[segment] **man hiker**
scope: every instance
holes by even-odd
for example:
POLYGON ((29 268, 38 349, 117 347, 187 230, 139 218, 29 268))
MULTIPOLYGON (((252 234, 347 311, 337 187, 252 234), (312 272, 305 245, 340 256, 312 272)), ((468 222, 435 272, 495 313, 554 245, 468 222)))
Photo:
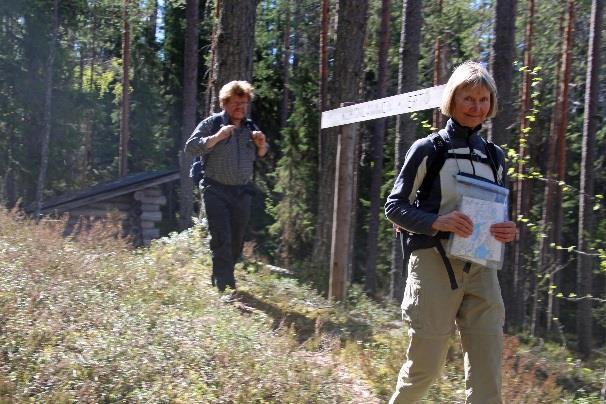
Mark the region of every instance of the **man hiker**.
POLYGON ((222 111, 203 120, 195 129, 185 145, 185 151, 200 157, 198 171, 201 171, 199 186, 201 190, 211 238, 210 247, 212 254, 212 282, 222 293, 228 287, 235 291, 234 266, 242 252, 245 231, 251 212, 251 201, 254 190, 252 183, 255 159, 264 157, 269 149, 265 135, 246 116, 248 107, 254 96, 253 87, 247 81, 231 81, 222 87, 219 94, 219 100, 222 111))

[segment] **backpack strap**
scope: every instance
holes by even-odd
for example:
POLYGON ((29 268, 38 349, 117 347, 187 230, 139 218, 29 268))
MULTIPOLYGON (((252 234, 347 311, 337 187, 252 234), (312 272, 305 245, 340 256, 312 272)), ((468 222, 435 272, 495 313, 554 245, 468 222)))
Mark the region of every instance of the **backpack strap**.
POLYGON ((496 184, 503 186, 502 175, 499 174, 497 167, 498 162, 496 145, 492 142, 488 141, 484 141, 486 142, 486 149, 490 166, 492 170, 495 181, 496 184))
POLYGON ((250 131, 251 129, 251 132, 258 131, 260 130, 256 124, 252 119, 248 119, 248 117, 245 122, 245 124, 250 131))
MULTIPOLYGON (((403 257, 403 271, 407 271, 407 269, 411 254, 416 250, 428 248, 436 248, 441 257, 449 279, 450 285, 452 290, 456 290, 458 286, 452 265, 440 240, 448 238, 448 233, 440 232, 434 236, 430 236, 419 234, 414 234, 403 231, 398 232, 400 240, 403 257)), ((469 273, 469 268, 467 265, 464 271, 469 273)))
POLYGON ((418 199, 426 199, 429 195, 432 185, 443 166, 447 157, 448 146, 441 132, 434 133, 428 136, 434 147, 434 155, 430 162, 423 180, 419 189, 418 199))
MULTIPOLYGON (((448 237, 448 233, 440 232, 433 237, 425 235, 402 232, 400 234, 404 265, 402 269, 406 272, 411 253, 416 250, 435 247, 439 253, 443 261, 449 280, 452 291, 458 288, 452 265, 445 252, 441 240, 448 237)), ((434 147, 434 154, 429 162, 424 179, 419 189, 417 200, 428 198, 432 186, 435 180, 442 168, 447 158, 448 152, 448 146, 444 137, 446 133, 442 134, 442 131, 429 135, 429 139, 432 143, 434 147)))

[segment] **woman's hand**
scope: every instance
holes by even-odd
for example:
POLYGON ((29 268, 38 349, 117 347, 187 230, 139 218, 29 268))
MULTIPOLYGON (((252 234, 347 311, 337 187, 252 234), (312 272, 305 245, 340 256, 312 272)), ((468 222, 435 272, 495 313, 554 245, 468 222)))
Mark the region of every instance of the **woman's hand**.
POLYGON ((458 211, 453 211, 447 214, 439 216, 432 225, 432 229, 435 231, 452 232, 461 237, 469 237, 473 231, 473 222, 468 216, 458 211))
POLYGON ((506 221, 508 222, 496 223, 490 226, 490 231, 493 236, 497 241, 505 243, 513 241, 516 235, 516 227, 515 223, 511 221, 506 221))

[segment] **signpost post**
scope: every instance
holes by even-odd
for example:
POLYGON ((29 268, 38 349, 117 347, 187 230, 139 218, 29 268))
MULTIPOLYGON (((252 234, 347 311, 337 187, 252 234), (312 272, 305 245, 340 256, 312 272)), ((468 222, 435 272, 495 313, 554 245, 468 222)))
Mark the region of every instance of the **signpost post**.
POLYGON ((439 106, 445 86, 442 85, 362 103, 344 106, 340 108, 323 112, 321 119, 321 129, 339 126, 344 126, 339 132, 336 161, 335 188, 331 248, 329 297, 337 301, 343 301, 346 296, 348 279, 347 272, 349 245, 352 241, 349 236, 351 224, 351 214, 353 206, 353 186, 354 159, 353 152, 357 130, 357 123, 374 119, 429 109, 439 106))

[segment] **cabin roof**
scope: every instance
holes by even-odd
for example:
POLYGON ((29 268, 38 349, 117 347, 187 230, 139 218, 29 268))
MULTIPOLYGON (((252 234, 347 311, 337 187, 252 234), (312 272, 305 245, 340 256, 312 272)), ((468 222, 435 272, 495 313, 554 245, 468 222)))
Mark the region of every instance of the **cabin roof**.
MULTIPOLYGON (((89 188, 74 192, 60 195, 43 201, 41 214, 60 213, 82 206, 135 192, 139 190, 169 182, 174 181, 179 179, 179 170, 166 170, 168 171, 145 172, 133 174, 113 180, 101 183, 89 188)), ((35 203, 31 203, 26 210, 30 214, 35 211, 35 203)))

